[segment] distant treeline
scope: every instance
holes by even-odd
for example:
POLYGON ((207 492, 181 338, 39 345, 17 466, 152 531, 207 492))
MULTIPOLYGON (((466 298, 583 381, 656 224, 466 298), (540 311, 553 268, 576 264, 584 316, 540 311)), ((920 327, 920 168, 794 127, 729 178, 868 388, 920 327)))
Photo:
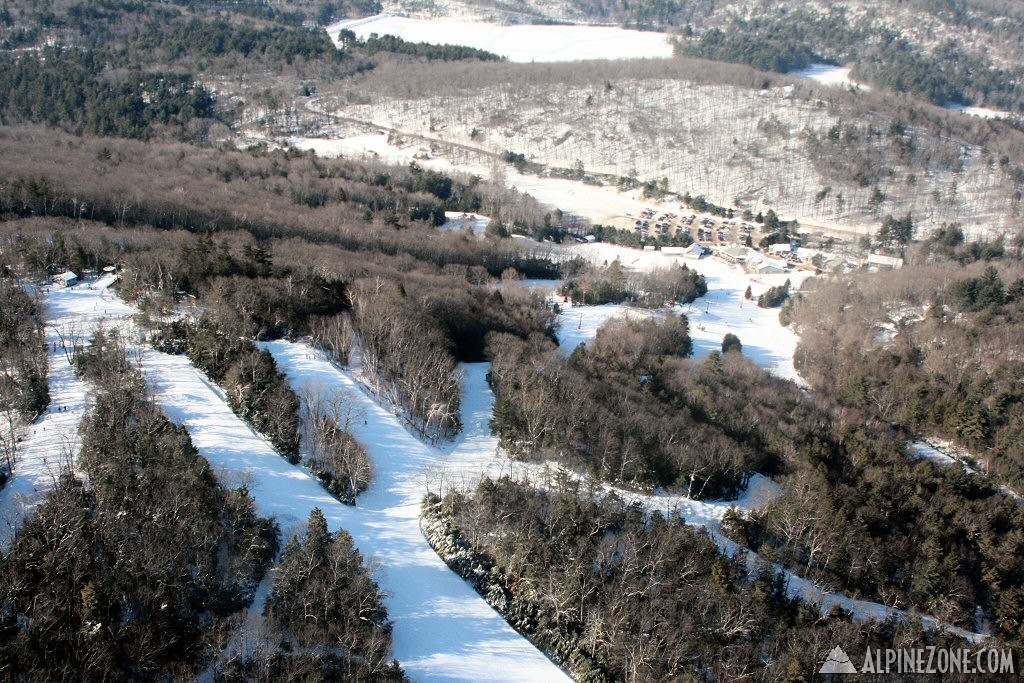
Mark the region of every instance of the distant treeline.
POLYGON ((22 136, 8 129, 8 152, 0 161, 0 211, 14 216, 44 216, 94 220, 113 225, 146 225, 169 230, 182 228, 196 233, 245 230, 259 240, 294 237, 321 244, 333 244, 348 250, 396 255, 401 253, 442 266, 453 264, 484 268, 494 277, 511 267, 529 277, 558 277, 561 268, 543 255, 541 247, 529 248, 506 239, 468 239, 464 234, 439 232, 431 226, 443 218, 445 210, 472 211, 505 218, 507 222, 525 226, 542 225, 544 213, 534 200, 470 177, 445 175, 416 166, 396 167, 345 160, 325 160, 294 153, 241 153, 172 145, 167 147, 108 141, 87 144, 66 136, 71 145, 56 159, 41 150, 50 147, 32 133, 22 136), (244 210, 258 202, 262 208, 259 212, 244 210), (76 169, 97 168, 98 173, 76 169))
MULTIPOLYGON (((780 17, 766 17, 749 20, 735 19, 726 27, 711 27, 695 38, 691 28, 678 43, 678 52, 709 59, 744 64, 760 69, 782 73, 803 69, 815 62, 853 62, 852 77, 858 81, 918 96, 938 105, 951 103, 980 104, 1020 111, 1024 106, 1024 71, 997 67, 993 62, 966 49, 954 37, 929 50, 914 43, 895 30, 875 27, 855 20, 842 10, 826 14, 797 10, 780 17)), ((950 14, 939 11, 944 20, 950 19, 950 14)))
POLYGON ((425 58, 429 60, 454 61, 459 60, 501 61, 505 59, 499 55, 483 50, 465 46, 446 44, 435 44, 423 42, 410 42, 393 35, 379 35, 373 32, 366 40, 356 40, 354 32, 344 29, 339 37, 347 44, 353 44, 363 49, 369 56, 379 52, 387 52, 425 58))
POLYGON ((738 31, 735 27, 727 31, 715 28, 709 30, 696 42, 683 45, 682 53, 707 59, 745 64, 761 70, 783 73, 804 68, 814 62, 817 57, 801 33, 801 29, 793 25, 781 24, 786 30, 779 30, 779 26, 764 28, 742 25, 738 31))
MULTIPOLYGON (((128 49, 136 53, 158 51, 162 58, 171 61, 187 56, 215 57, 234 53, 246 57, 258 57, 274 62, 292 63, 297 58, 309 60, 326 59, 336 60, 342 57, 324 30, 277 26, 254 27, 249 25, 232 23, 225 20, 205 20, 194 18, 188 22, 170 24, 154 21, 128 43, 128 49)), ((137 60, 151 59, 153 54, 134 54, 137 60)))
POLYGON ((952 40, 947 40, 930 53, 926 53, 910 44, 906 39, 896 35, 885 35, 883 39, 856 63, 850 77, 878 86, 913 94, 940 105, 952 103, 965 104, 981 103, 998 108, 1020 111, 1024 106, 1024 74, 991 66, 981 59, 969 55, 952 40))
POLYGON ((214 101, 211 93, 186 73, 132 72, 117 75, 106 73, 106 63, 103 53, 52 49, 38 55, 26 54, 18 55, 0 54, 0 122, 7 124, 30 121, 66 128, 71 132, 134 138, 148 138, 157 126, 185 126, 192 118, 214 118, 214 101))

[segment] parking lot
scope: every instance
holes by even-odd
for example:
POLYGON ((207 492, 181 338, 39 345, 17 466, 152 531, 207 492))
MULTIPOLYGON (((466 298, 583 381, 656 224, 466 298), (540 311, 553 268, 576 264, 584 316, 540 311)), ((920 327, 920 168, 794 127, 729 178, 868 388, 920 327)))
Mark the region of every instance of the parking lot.
POLYGON ((648 239, 656 239, 663 236, 674 237, 687 232, 693 240, 704 246, 712 247, 740 243, 749 235, 755 242, 761 235, 761 226, 753 222, 744 221, 737 218, 722 218, 681 209, 679 213, 671 211, 660 211, 654 208, 646 208, 636 216, 627 215, 624 228, 633 230, 638 236, 648 239))

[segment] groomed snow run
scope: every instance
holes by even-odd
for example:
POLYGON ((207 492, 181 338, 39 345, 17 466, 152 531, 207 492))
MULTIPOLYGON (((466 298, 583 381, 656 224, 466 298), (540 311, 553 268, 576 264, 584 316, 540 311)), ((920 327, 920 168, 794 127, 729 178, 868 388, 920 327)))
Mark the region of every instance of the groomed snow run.
POLYGON ((0 492, 0 549, 6 552, 23 521, 54 487, 63 472, 73 468, 79 452, 79 425, 87 410, 89 386, 76 376, 61 345, 61 334, 70 345, 70 336, 76 336, 83 345, 89 342, 100 323, 115 326, 136 312, 107 290, 117 278, 112 274, 94 281, 87 280, 70 288, 51 288, 44 296, 48 358, 48 383, 51 402, 45 413, 26 428, 12 477, 0 492))
POLYGON ((466 46, 488 51, 519 63, 650 58, 668 58, 674 56, 668 34, 630 30, 613 27, 574 25, 503 25, 447 19, 416 19, 382 14, 376 16, 336 23, 325 29, 337 45, 340 30, 352 30, 359 39, 367 39, 371 34, 396 36, 407 41, 466 46))
POLYGON ((427 543, 419 528, 419 505, 428 488, 436 490, 433 471, 444 455, 410 435, 395 417, 362 393, 356 382, 307 345, 276 342, 266 344, 297 391, 308 385, 344 390, 358 399, 366 418, 355 423, 353 433, 373 459, 377 475, 371 488, 359 497, 358 507, 345 506, 329 495, 311 475, 281 458, 264 438, 259 437, 229 409, 220 391, 183 356, 171 356, 148 349, 143 356, 143 372, 153 385, 158 403, 173 422, 186 426, 196 447, 227 483, 246 483, 261 514, 275 517, 285 533, 302 525, 314 507, 321 508, 332 530, 346 528, 365 557, 375 566, 394 626, 394 656, 414 681, 566 681, 567 675, 514 630, 473 589, 446 566, 427 543))

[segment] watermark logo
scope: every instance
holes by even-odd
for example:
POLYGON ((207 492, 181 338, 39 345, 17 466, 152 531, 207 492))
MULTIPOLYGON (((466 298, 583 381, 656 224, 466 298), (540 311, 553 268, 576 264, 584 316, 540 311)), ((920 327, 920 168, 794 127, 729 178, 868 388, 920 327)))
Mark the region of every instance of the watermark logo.
POLYGON ((829 653, 827 658, 819 671, 820 674, 852 674, 859 673, 842 647, 836 646, 829 653))
POLYGON ((965 648, 938 648, 933 646, 907 649, 879 648, 868 647, 858 667, 841 647, 836 645, 828 654, 820 669, 819 674, 950 674, 954 673, 975 675, 1000 674, 1015 674, 1013 655, 1011 649, 982 649, 975 651, 965 648))

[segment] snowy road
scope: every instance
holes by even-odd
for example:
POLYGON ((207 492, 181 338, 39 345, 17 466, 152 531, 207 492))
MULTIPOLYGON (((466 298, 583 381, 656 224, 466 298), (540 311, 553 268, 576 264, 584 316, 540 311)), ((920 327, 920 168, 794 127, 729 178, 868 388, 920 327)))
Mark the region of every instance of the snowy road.
POLYGON ((77 458, 79 447, 78 427, 87 410, 89 386, 76 376, 61 345, 61 336, 71 345, 71 336, 86 344, 102 321, 111 326, 121 323, 136 311, 122 302, 107 289, 117 277, 107 276, 93 283, 85 282, 75 287, 51 290, 45 297, 46 334, 49 370, 48 381, 51 401, 47 411, 28 426, 19 450, 19 456, 11 479, 0 492, 0 549, 7 552, 15 533, 25 518, 55 485, 61 473, 71 467, 77 458))
POLYGON ((359 507, 344 506, 331 496, 302 468, 290 465, 231 411, 218 390, 184 358, 147 350, 142 363, 145 374, 154 387, 159 404, 171 420, 186 427, 198 449, 227 482, 246 482, 261 514, 274 516, 284 529, 303 523, 314 506, 322 509, 332 530, 348 529, 361 553, 377 566, 378 576, 394 626, 394 656, 415 681, 544 681, 569 680, 565 674, 504 621, 470 586, 449 569, 428 545, 419 528, 419 508, 429 480, 445 455, 423 444, 404 429, 397 418, 366 397, 352 379, 306 345, 277 342, 266 345, 297 390, 309 385, 326 385, 358 396, 366 419, 352 430, 373 458, 377 473, 373 486, 359 498, 359 507))

